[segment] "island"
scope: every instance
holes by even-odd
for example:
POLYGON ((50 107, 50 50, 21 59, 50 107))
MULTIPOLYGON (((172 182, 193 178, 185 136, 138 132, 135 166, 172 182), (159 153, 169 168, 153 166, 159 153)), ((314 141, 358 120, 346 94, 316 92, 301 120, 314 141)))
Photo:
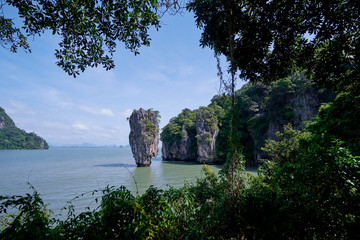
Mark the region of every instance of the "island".
POLYGON ((0 107, 0 150, 11 149, 48 149, 49 147, 47 142, 41 137, 32 132, 28 133, 21 129, 17 127, 12 119, 10 118, 2 107, 0 107))
POLYGON ((130 127, 129 142, 132 150, 133 156, 138 167, 150 166, 152 157, 156 157, 159 151, 158 147, 159 141, 159 120, 160 116, 158 111, 155 111, 151 109, 147 110, 141 108, 138 110, 134 110, 129 119, 130 127))

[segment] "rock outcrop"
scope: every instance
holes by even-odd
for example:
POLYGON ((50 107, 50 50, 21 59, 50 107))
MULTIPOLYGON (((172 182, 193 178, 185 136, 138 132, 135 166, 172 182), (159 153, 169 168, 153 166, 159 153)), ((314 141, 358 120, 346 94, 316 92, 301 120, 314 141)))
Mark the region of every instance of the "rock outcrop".
POLYGON ((146 166, 150 166, 152 157, 156 157, 158 154, 159 132, 159 120, 158 122, 159 115, 157 111, 147 110, 141 108, 138 110, 134 110, 129 119, 130 127, 129 142, 132 150, 133 156, 138 167, 146 166))
POLYGON ((218 123, 217 119, 214 115, 208 108, 205 108, 196 113, 196 128, 197 136, 196 134, 197 142, 197 161, 201 163, 212 164, 217 162, 216 150, 215 145, 216 147, 216 138, 218 134, 218 123))
POLYGON ((246 165, 255 166, 261 163, 260 159, 268 157, 261 149, 264 145, 266 139, 276 139, 276 132, 283 130, 284 125, 291 124, 295 130, 303 129, 307 121, 313 120, 321 104, 321 103, 333 100, 332 94, 326 91, 317 89, 305 78, 299 73, 275 82, 269 85, 247 83, 236 94, 236 102, 235 117, 232 121, 229 103, 229 97, 225 95, 215 95, 210 105, 193 111, 185 109, 176 117, 171 119, 168 125, 164 127, 160 137, 163 142, 163 160, 191 160, 209 164, 216 164, 225 162, 227 154, 230 150, 230 123, 234 122, 237 133, 236 138, 246 159, 246 165), (189 148, 190 144, 194 147, 189 148))
POLYGON ((5 126, 5 116, 0 116, 0 129, 4 128, 5 126))
POLYGON ((183 124, 181 131, 181 139, 178 141, 169 142, 163 141, 162 150, 162 159, 165 160, 170 160, 191 161, 196 160, 197 156, 196 144, 196 137, 195 139, 196 134, 192 131, 188 131, 184 125, 183 124))
POLYGON ((269 122, 268 128, 264 136, 267 139, 276 139, 276 132, 283 130, 283 126, 289 123, 291 123, 294 129, 298 130, 302 129, 305 125, 307 121, 311 121, 315 116, 320 106, 320 101, 318 95, 312 85, 310 85, 307 79, 301 79, 301 86, 299 82, 294 88, 294 91, 285 92, 282 94, 278 94, 272 103, 268 105, 264 111, 270 112, 274 112, 277 110, 274 108, 284 107, 288 110, 284 113, 285 117, 280 115, 276 118, 272 117, 269 122))
POLYGON ((203 107, 196 111, 192 111, 188 109, 184 109, 177 117, 171 119, 169 123, 163 129, 161 134, 162 146, 162 156, 163 160, 184 161, 197 161, 201 163, 211 164, 215 164, 219 163, 216 152, 216 140, 219 129, 218 126, 218 118, 215 113, 216 111, 216 107, 203 107))
POLYGON ((34 133, 28 133, 21 129, 17 128, 15 124, 11 118, 7 115, 4 109, 0 107, 0 149, 48 149, 49 147, 46 141, 42 138, 38 136, 34 133))

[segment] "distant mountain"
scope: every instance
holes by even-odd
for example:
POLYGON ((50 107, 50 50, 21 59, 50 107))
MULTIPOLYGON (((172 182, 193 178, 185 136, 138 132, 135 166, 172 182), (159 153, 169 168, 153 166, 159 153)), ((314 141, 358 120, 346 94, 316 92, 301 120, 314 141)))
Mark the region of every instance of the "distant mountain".
POLYGON ((123 146, 125 145, 120 145, 119 148, 130 148, 130 145, 129 144, 127 145, 123 146))
POLYGON ((10 117, 6 113, 4 109, 0 107, 0 149, 48 149, 49 147, 46 141, 32 132, 28 133, 23 130, 18 128, 10 117))

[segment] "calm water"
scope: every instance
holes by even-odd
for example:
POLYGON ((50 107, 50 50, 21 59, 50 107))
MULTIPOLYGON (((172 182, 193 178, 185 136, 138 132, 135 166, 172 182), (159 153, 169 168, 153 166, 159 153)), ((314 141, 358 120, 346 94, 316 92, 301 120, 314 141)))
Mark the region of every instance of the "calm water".
MULTIPOLYGON (((28 192, 33 192, 29 188, 28 181, 33 185, 49 208, 53 210, 56 214, 71 200, 80 194, 103 189, 108 185, 117 187, 123 185, 133 192, 134 195, 144 193, 149 186, 153 185, 160 188, 165 188, 169 185, 176 187, 182 186, 185 181, 191 182, 195 182, 197 178, 203 176, 201 169, 202 165, 184 162, 176 162, 162 161, 160 157, 153 159, 150 167, 137 168, 129 148, 51 148, 48 150, 6 150, 0 151, 0 195, 23 195, 28 192)), ((94 197, 90 194, 85 194, 85 196, 72 201, 78 211, 83 211, 87 206, 94 207, 94 197)), ((220 171, 221 166, 209 166, 216 172, 220 171)))

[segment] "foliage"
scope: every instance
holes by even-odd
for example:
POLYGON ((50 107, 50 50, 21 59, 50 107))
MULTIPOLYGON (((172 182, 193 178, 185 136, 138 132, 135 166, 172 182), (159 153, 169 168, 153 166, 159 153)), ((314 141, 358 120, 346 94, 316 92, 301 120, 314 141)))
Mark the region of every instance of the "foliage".
POLYGON ((358 27, 360 7, 357 1, 353 0, 330 1, 318 0, 313 1, 301 0, 282 0, 266 1, 262 0, 220 1, 213 0, 209 1, 193 0, 188 5, 188 10, 194 12, 197 26, 203 30, 200 42, 201 46, 213 48, 216 53, 226 56, 231 66, 240 70, 242 78, 255 82, 269 82, 286 77, 297 69, 304 69, 308 77, 314 76, 314 80, 323 86, 330 87, 339 91, 343 90, 346 86, 359 84, 355 80, 359 78, 359 52, 355 49, 359 47, 360 41, 358 27))
POLYGON ((47 30, 51 31, 53 35, 60 35, 62 40, 59 44, 59 49, 56 50, 55 55, 58 60, 57 65, 70 75, 76 76, 87 68, 101 65, 108 70, 114 68, 114 62, 112 58, 117 46, 118 42, 123 43, 125 47, 137 55, 139 51, 140 46, 150 46, 150 38, 148 32, 151 27, 159 30, 160 24, 160 16, 169 9, 179 9, 180 5, 177 0, 171 1, 166 0, 162 1, 155 1, 151 0, 141 1, 87 1, 68 0, 56 1, 29 1, 7 0, 0 3, 0 44, 4 47, 10 45, 11 52, 16 52, 19 47, 30 52, 27 37, 41 35, 47 30), (18 15, 23 21, 23 28, 25 33, 9 18, 4 13, 5 5, 9 5, 15 7, 18 11, 18 15))
POLYGON ((202 107, 193 111, 186 109, 175 118, 171 119, 169 123, 164 127, 161 136, 161 140, 169 144, 180 143, 181 138, 185 130, 186 136, 196 136, 200 140, 205 139, 212 140, 210 132, 218 129, 218 134, 216 140, 216 158, 225 162, 231 149, 230 139, 231 133, 231 124, 234 124, 236 135, 234 138, 236 140, 237 148, 245 157, 247 165, 257 165, 255 158, 257 154, 264 154, 261 150, 265 143, 265 139, 269 136, 269 132, 274 133, 271 137, 275 137, 275 132, 286 124, 290 123, 297 129, 301 128, 306 124, 299 120, 299 116, 307 111, 305 115, 309 116, 309 122, 315 119, 316 112, 321 102, 333 100, 328 90, 318 89, 298 71, 291 76, 273 82, 271 85, 247 83, 243 85, 240 89, 236 91, 235 100, 234 117, 232 117, 231 104, 231 99, 229 95, 215 95, 208 107, 202 107), (205 120, 207 126, 212 126, 207 133, 201 134, 197 133, 195 128, 196 114, 205 120), (309 98, 314 102, 308 103, 309 107, 300 104, 306 103, 306 99, 302 101, 296 99, 309 98), (274 131, 269 127, 278 128, 274 131), (312 113, 308 108, 314 109, 312 113), (296 100, 301 103, 296 105, 296 100))
POLYGON ((14 123, 9 116, 5 113, 4 109, 0 107, 0 149, 45 149, 49 148, 49 147, 45 140, 38 136, 34 133, 27 133, 23 130, 16 127, 14 123))
MULTIPOLYGON (((198 109, 192 111, 188 109, 183 109, 181 113, 176 117, 172 118, 169 122, 162 130, 160 137, 161 141, 166 144, 170 147, 175 145, 185 144, 184 140, 190 139, 190 147, 189 152, 196 154, 198 146, 198 142, 206 141, 208 143, 212 143, 214 133, 219 131, 219 128, 221 128, 220 123, 224 117, 226 112, 223 108, 214 101, 207 107, 201 107, 198 109)), ((224 158, 220 158, 219 162, 223 162, 224 158)), ((213 155, 214 159, 217 157, 213 155)))
POLYGON ((314 120, 317 108, 320 104, 315 101, 323 102, 332 99, 328 96, 328 92, 314 88, 313 84, 307 80, 299 73, 294 73, 292 76, 276 81, 269 85, 248 83, 244 85, 236 92, 235 117, 232 119, 230 109, 229 96, 217 96, 213 98, 219 105, 223 106, 225 113, 224 117, 220 119, 219 124, 220 128, 217 141, 217 153, 219 158, 226 159, 227 154, 231 151, 230 138, 230 124, 233 123, 236 130, 236 140, 240 146, 236 147, 244 154, 247 164, 252 165, 256 164, 254 159, 256 154, 262 154, 261 147, 263 147, 266 139, 273 130, 270 128, 278 127, 279 131, 285 125, 290 123, 297 129, 301 128, 306 124, 299 120, 299 116, 309 108, 303 109, 305 106, 293 103, 298 99, 309 97, 314 101, 315 105, 311 107, 314 112, 307 112, 303 115, 312 116, 314 118, 309 120, 314 120))
POLYGON ((360 131, 358 122, 360 118, 360 95, 354 91, 346 92, 338 94, 334 101, 323 105, 320 108, 319 113, 317 116, 317 121, 313 123, 310 127, 314 133, 319 133, 325 132, 328 134, 336 138, 341 139, 344 143, 354 155, 360 155, 360 131))
POLYGON ((262 172, 263 181, 266 185, 265 189, 273 194, 273 203, 276 207, 271 210, 281 213, 282 220, 285 224, 277 226, 278 234, 286 236, 298 236, 302 239, 311 239, 315 238, 326 239, 354 238, 359 224, 360 210, 358 203, 360 199, 359 189, 360 185, 360 166, 359 157, 352 156, 348 150, 341 146, 342 142, 330 138, 326 133, 315 135, 308 132, 297 131, 287 126, 283 133, 278 133, 280 141, 268 141, 264 149, 272 159, 264 165, 262 172))
POLYGON ((195 136, 196 134, 196 128, 195 124, 196 120, 196 111, 192 111, 189 109, 183 109, 181 113, 176 117, 172 118, 167 125, 163 128, 161 133, 160 136, 161 141, 168 143, 170 145, 181 140, 182 133, 182 129, 186 129, 185 130, 189 136, 195 136))
POLYGON ((134 197, 124 186, 118 188, 108 187, 103 190, 103 194, 100 205, 97 209, 83 212, 75 216, 73 206, 69 206, 69 211, 66 220, 60 220, 50 219, 44 210, 45 206, 35 189, 33 195, 28 194, 24 197, 18 196, 0 198, 0 213, 4 212, 9 207, 14 206, 19 208, 19 213, 0 233, 0 239, 120 239, 181 239, 188 235, 195 209, 193 207, 194 196, 187 187, 178 189, 161 190, 151 187, 141 196, 134 197))
POLYGON ((49 218, 49 213, 45 205, 37 192, 31 187, 35 191, 32 195, 27 193, 26 196, 16 196, 6 197, 0 196, 0 213, 6 213, 8 208, 15 208, 19 210, 18 214, 14 216, 12 214, 5 222, 5 228, 1 229, 0 238, 5 240, 8 239, 52 239, 54 231, 51 227, 55 220, 49 218))

